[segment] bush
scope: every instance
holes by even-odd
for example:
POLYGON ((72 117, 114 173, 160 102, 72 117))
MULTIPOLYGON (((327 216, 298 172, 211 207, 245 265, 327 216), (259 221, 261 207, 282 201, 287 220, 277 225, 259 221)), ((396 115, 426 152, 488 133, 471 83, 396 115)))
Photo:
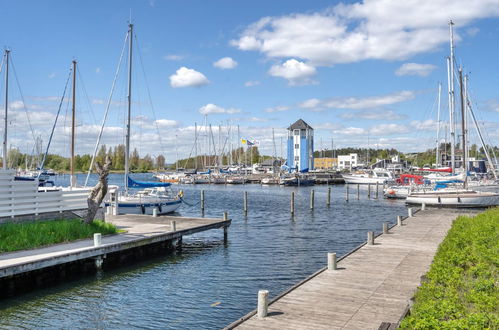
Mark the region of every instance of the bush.
POLYGON ((402 329, 499 329, 499 296, 497 267, 499 263, 499 209, 495 208, 482 213, 474 217, 461 216, 455 220, 447 236, 441 244, 434 259, 425 281, 415 294, 415 303, 409 316, 405 318, 401 324, 402 329))

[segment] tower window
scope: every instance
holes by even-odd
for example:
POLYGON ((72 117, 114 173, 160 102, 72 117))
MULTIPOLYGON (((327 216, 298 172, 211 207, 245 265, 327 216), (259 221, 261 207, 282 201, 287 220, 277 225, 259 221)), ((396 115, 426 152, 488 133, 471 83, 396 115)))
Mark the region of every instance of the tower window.
POLYGON ((299 144, 295 144, 295 149, 299 149, 299 144))
POLYGON ((294 160, 295 158, 295 161, 299 161, 299 156, 295 156, 294 160))

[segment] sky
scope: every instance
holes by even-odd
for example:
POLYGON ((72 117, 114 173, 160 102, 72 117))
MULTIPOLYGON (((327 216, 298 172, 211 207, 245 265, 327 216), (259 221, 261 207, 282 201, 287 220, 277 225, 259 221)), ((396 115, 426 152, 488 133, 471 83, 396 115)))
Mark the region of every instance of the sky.
MULTIPOLYGON (((61 104, 72 60, 78 61, 76 89, 76 153, 92 153, 108 101, 115 73, 119 71, 102 139, 107 146, 123 143, 127 88, 127 48, 118 71, 118 64, 131 18, 134 25, 132 85, 132 148, 137 148, 142 156, 164 154, 168 163, 193 154, 195 124, 199 130, 199 153, 208 151, 208 139, 221 151, 237 145, 237 126, 241 138, 256 140, 263 153, 280 155, 287 127, 301 118, 314 128, 316 149, 347 147, 395 148, 404 152, 422 151, 435 146, 437 131, 438 83, 442 83, 441 102, 441 142, 448 134, 445 122, 448 118, 447 57, 449 53, 449 19, 454 21, 455 53, 456 67, 461 66, 469 78, 468 88, 471 102, 488 144, 499 145, 499 60, 499 0, 455 1, 432 0, 305 1, 154 0, 115 1, 11 1, 1 0, 0 41, 2 48, 11 50, 11 70, 9 87, 8 142, 10 147, 31 152, 36 137, 40 137, 46 147, 59 107, 60 113, 49 152, 69 156, 71 83, 61 104)), ((3 69, 0 87, 0 108, 5 103, 3 69)), ((474 127, 470 127, 470 142, 478 143, 474 127)))

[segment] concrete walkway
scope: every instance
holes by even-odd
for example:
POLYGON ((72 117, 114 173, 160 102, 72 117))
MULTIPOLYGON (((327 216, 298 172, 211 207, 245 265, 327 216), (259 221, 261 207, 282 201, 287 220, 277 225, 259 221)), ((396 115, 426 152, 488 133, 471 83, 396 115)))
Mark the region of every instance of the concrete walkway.
POLYGON ((402 227, 393 227, 388 234, 377 237, 374 245, 365 245, 339 262, 337 270, 325 270, 280 298, 269 306, 269 316, 260 319, 255 315, 240 324, 231 324, 239 329, 377 329, 383 321, 395 323, 399 321, 415 291, 420 284, 421 278, 428 270, 438 247, 446 235, 453 221, 458 215, 457 211, 436 209, 418 212, 415 216, 404 221, 402 227))
POLYGON ((54 245, 38 249, 29 250, 0 254, 0 278, 40 269, 78 260, 97 257, 109 253, 167 240, 176 239, 186 235, 211 229, 229 227, 231 220, 227 220, 207 218, 190 218, 163 216, 155 218, 145 215, 122 215, 118 216, 111 216, 107 221, 115 224, 118 228, 126 230, 126 233, 102 237, 102 245, 94 247, 93 239, 87 239, 74 242, 54 245), (176 221, 176 230, 172 231, 171 224, 172 219, 176 221))

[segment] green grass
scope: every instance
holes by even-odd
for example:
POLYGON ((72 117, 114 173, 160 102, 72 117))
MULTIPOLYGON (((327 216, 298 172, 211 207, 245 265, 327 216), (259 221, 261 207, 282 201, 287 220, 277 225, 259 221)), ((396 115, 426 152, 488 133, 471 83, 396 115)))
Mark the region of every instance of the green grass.
POLYGON ((62 220, 42 221, 19 223, 8 223, 0 225, 0 253, 37 248, 48 245, 72 241, 92 237, 94 233, 113 234, 118 232, 117 228, 111 224, 96 220, 89 224, 85 224, 75 218, 74 220, 62 220))
POLYGON ((459 217, 453 224, 447 236, 440 246, 424 282, 417 292, 415 298, 415 303, 409 316, 404 319, 401 325, 401 329, 499 329, 499 279, 497 270, 499 263, 499 209, 495 208, 473 217, 459 217))

